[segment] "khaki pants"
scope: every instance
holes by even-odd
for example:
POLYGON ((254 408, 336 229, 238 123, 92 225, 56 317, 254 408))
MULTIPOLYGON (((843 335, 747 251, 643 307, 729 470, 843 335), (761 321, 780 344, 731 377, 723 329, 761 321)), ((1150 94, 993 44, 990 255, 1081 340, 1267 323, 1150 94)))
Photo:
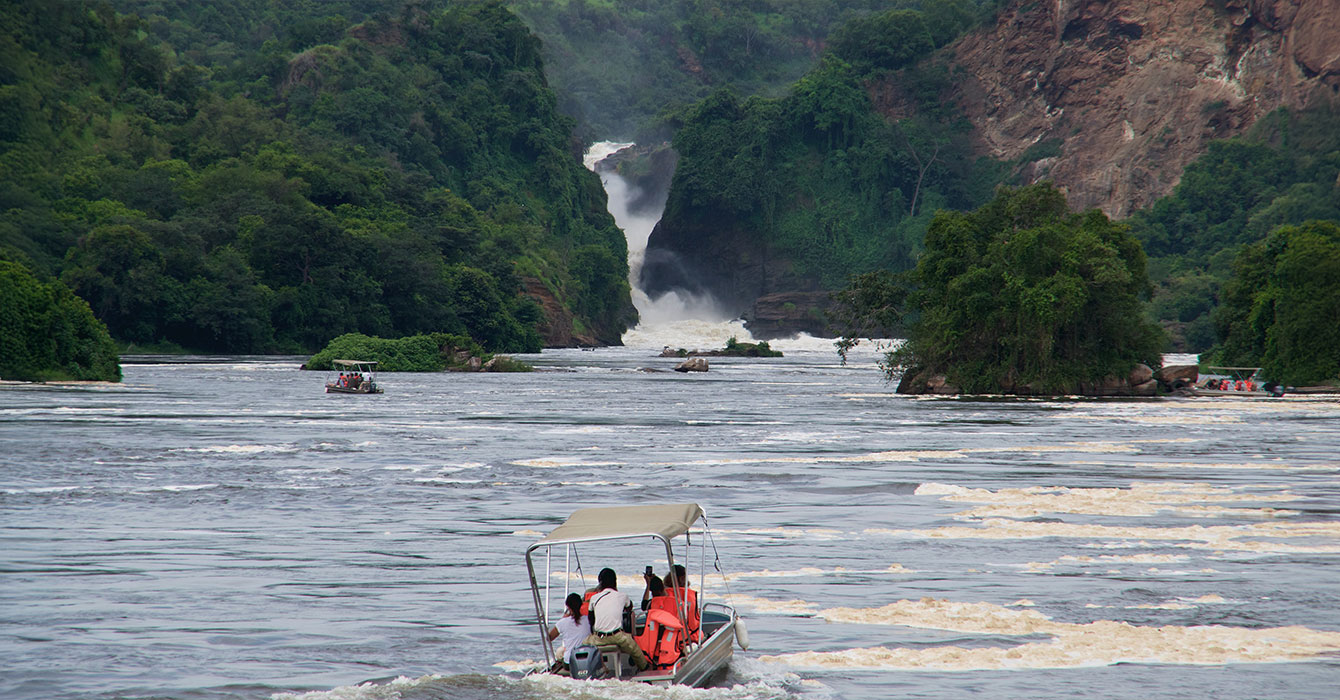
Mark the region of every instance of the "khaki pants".
POLYGON ((585 639, 584 644, 593 646, 614 645, 621 651, 628 654, 638 670, 646 670, 650 665, 644 654, 631 635, 621 630, 611 635, 601 635, 593 633, 585 639))

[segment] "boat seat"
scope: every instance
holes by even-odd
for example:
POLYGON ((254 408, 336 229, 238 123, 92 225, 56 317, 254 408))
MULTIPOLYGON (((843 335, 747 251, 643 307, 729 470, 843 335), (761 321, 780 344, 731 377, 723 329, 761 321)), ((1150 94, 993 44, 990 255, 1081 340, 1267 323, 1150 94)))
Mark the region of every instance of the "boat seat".
POLYGON ((605 673, 605 677, 622 679, 636 672, 636 668, 628 654, 621 651, 617 645, 605 644, 596 647, 602 655, 602 662, 605 673))

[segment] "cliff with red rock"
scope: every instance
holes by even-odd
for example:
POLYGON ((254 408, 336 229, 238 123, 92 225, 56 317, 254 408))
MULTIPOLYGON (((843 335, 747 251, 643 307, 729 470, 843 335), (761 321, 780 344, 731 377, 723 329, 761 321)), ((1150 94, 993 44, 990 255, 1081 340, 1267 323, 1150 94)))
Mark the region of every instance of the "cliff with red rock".
POLYGON ((1300 108, 1315 100, 1334 98, 1340 86, 1340 0, 1206 0, 1020 1, 1004 6, 996 23, 964 37, 949 50, 961 76, 957 81, 955 100, 974 126, 986 154, 1001 160, 1018 160, 1032 150, 1045 156, 1022 165, 1025 181, 1051 179, 1066 189, 1072 207, 1098 207, 1111 216, 1123 217, 1173 190, 1184 167, 1202 153, 1208 141, 1238 135, 1262 116, 1279 107, 1300 108))

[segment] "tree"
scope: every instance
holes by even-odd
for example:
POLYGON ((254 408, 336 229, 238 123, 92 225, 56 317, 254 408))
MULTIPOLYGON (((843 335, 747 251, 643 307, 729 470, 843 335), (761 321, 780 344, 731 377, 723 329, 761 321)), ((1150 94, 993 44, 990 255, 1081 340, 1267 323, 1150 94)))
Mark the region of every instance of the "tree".
MULTIPOLYGON (((885 369, 890 377, 901 371, 940 373, 968 393, 1074 393, 1109 376, 1124 376, 1139 362, 1158 367, 1163 340, 1158 327, 1145 320, 1141 296, 1148 292, 1144 253, 1123 225, 1109 221, 1101 212, 1070 213, 1061 192, 1048 183, 1014 189, 1002 187, 992 201, 970 213, 940 211, 927 231, 926 250, 910 277, 914 290, 909 301, 920 316, 910 324, 906 343, 886 356, 885 369)), ((894 296, 878 289, 867 295, 860 277, 844 296, 859 304, 864 294, 882 304, 894 296)))
POLYGON ((1340 270, 1340 224, 1330 221, 1309 221, 1300 225, 1280 227, 1265 240, 1246 247, 1234 262, 1234 276, 1226 288, 1224 301, 1216 315, 1216 325, 1222 342, 1215 352, 1219 362, 1237 365, 1260 365, 1268 379, 1290 384, 1315 384, 1340 378, 1340 270))
POLYGON ((17 263, 0 260, 0 378, 35 381, 57 379, 119 381, 121 377, 119 359, 106 327, 95 319, 88 305, 58 281, 41 282, 25 267, 17 263))

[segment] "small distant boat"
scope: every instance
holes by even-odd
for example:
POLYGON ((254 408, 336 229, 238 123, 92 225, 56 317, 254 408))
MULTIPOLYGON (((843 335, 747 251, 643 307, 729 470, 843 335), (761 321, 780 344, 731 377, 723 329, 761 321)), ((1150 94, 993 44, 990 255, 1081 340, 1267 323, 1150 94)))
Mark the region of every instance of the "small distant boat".
MULTIPOLYGON (((703 509, 694 503, 582 508, 572 513, 566 521, 527 549, 525 556, 543 649, 549 672, 581 677, 605 677, 657 685, 685 685, 695 687, 707 686, 729 664, 735 643, 747 648, 747 632, 733 607, 719 602, 698 603, 698 591, 702 590, 702 568, 716 556, 706 551, 710 538, 703 509), (619 554, 629 554, 627 543, 643 544, 652 541, 654 557, 664 555, 671 570, 676 566, 672 544, 681 541, 687 561, 696 553, 699 568, 697 592, 690 585, 683 595, 672 594, 674 611, 653 609, 645 613, 637 611, 624 624, 653 665, 646 670, 636 672, 628 656, 614 647, 577 647, 576 655, 586 654, 602 668, 598 675, 587 676, 564 669, 555 670, 556 650, 547 632, 556 621, 550 611, 561 611, 573 579, 583 580, 578 545, 585 546, 589 562, 592 554, 606 560, 619 554), (659 635, 667 629, 677 631, 670 639, 659 635), (695 552, 690 552, 690 536, 697 538, 695 552), (550 586, 554 579, 564 581, 561 586, 550 586), (577 571, 568 571, 573 563, 577 571)), ((648 558, 635 555, 634 569, 648 558)))
POLYGON ((325 385, 327 393, 360 394, 383 394, 383 389, 377 385, 375 378, 377 362, 373 361, 336 359, 332 361, 332 365, 340 373, 325 385))
POLYGON ((1200 375, 1195 384, 1188 389, 1196 396, 1265 397, 1279 397, 1284 395, 1285 387, 1277 383, 1265 381, 1261 376, 1261 367, 1241 367, 1205 366, 1209 373, 1200 375))

